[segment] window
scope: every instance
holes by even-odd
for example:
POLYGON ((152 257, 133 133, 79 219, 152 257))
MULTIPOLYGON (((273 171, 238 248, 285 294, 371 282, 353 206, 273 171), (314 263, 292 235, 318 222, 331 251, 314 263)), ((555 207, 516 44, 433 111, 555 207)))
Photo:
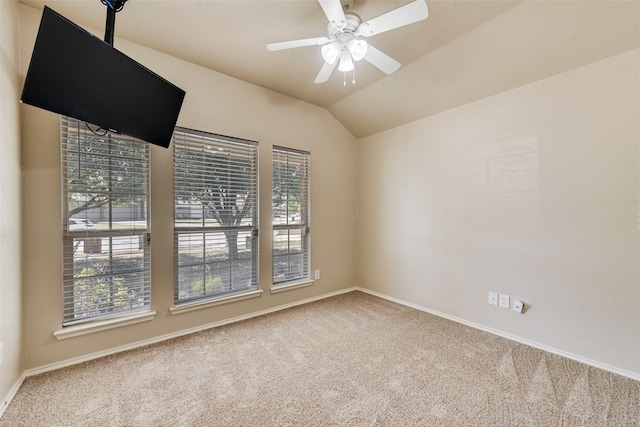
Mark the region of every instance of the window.
POLYGON ((92 131, 86 123, 69 118, 61 117, 61 137, 63 217, 63 325, 148 310, 150 306, 150 257, 148 240, 149 149, 147 144, 130 137, 92 131))
POLYGON ((258 144, 254 142, 177 128, 174 134, 174 241, 176 268, 174 303, 178 304, 240 293, 258 288, 258 257, 257 182, 258 144))
POLYGON ((310 153, 279 147, 273 147, 272 223, 273 227, 273 281, 274 285, 310 279, 310 240, 309 233, 310 229, 309 170, 310 153))

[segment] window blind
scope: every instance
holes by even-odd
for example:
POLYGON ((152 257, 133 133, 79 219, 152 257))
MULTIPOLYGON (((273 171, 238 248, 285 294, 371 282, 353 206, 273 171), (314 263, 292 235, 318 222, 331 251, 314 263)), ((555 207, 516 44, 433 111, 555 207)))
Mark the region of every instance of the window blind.
POLYGON ((150 254, 148 242, 149 150, 147 143, 130 137, 94 131, 86 123, 61 116, 61 151, 63 226, 63 325, 125 314, 150 308, 150 254))
POLYGON ((185 129, 177 128, 174 135, 174 255, 176 266, 174 301, 176 305, 256 289, 258 285, 258 224, 257 211, 258 183, 258 146, 256 142, 185 129))
POLYGON ((294 281, 310 279, 310 178, 309 173, 310 153, 281 147, 274 146, 272 154, 273 167, 272 194, 273 257, 273 285, 280 285, 294 281))

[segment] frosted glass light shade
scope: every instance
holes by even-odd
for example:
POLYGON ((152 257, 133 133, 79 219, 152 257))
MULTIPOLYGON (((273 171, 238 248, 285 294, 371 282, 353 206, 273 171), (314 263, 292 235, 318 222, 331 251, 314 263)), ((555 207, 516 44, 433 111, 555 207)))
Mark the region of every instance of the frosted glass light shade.
POLYGON ((359 61, 364 58, 367 52, 368 46, 367 42, 363 40, 353 40, 349 43, 348 48, 352 56, 354 61, 359 61))
POLYGON ((321 51, 323 58, 326 62, 330 64, 334 64, 338 58, 341 50, 340 45, 336 42, 331 42, 333 43, 326 44, 322 46, 321 51))
POLYGON ((354 69, 354 63, 350 52, 346 49, 344 49, 341 54, 340 58, 340 62, 338 68, 339 71, 345 72, 350 71, 354 69))

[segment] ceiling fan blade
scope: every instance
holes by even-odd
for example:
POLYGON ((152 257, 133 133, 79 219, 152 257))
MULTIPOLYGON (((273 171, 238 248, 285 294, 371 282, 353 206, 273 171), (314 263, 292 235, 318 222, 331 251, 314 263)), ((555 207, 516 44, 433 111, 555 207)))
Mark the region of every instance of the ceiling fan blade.
POLYGON ((332 64, 325 62, 317 76, 315 80, 314 79, 314 83, 323 83, 327 81, 331 75, 338 61, 337 61, 332 64))
POLYGON ((393 73, 399 69, 401 65, 399 62, 372 46, 369 45, 364 59, 384 72, 389 75, 393 73))
POLYGON ((309 46, 322 45, 330 41, 328 37, 315 37, 317 38, 312 38, 296 40, 280 42, 271 43, 267 44, 267 49, 270 51, 274 51, 293 48, 309 46))
POLYGON ((426 19, 429 14, 427 5, 425 0, 416 0, 394 10, 372 19, 360 25, 359 29, 361 35, 368 37, 400 27, 407 25, 426 19))
POLYGON ((338 28, 344 28, 347 24, 345 16, 343 10, 342 5, 340 0, 318 0, 318 1, 329 21, 331 23, 338 28))

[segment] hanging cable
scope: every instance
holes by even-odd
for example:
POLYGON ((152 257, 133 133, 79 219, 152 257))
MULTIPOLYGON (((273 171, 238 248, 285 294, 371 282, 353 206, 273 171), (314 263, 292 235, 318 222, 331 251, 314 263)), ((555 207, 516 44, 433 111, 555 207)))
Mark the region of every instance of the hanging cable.
POLYGON ((78 172, 77 183, 81 183, 82 182, 81 175, 81 158, 80 143, 81 139, 80 132, 80 123, 78 120, 77 125, 77 139, 76 143, 77 153, 77 160, 78 164, 77 168, 78 172))
POLYGON ((95 130, 91 129, 91 128, 88 123, 85 123, 85 125, 89 131, 91 131, 94 135, 102 137, 107 135, 108 131, 107 129, 103 129, 105 133, 99 134, 98 131, 103 128, 99 127, 95 130))
POLYGON ((127 0, 101 0, 101 3, 107 6, 116 12, 118 12, 122 10, 127 0))

